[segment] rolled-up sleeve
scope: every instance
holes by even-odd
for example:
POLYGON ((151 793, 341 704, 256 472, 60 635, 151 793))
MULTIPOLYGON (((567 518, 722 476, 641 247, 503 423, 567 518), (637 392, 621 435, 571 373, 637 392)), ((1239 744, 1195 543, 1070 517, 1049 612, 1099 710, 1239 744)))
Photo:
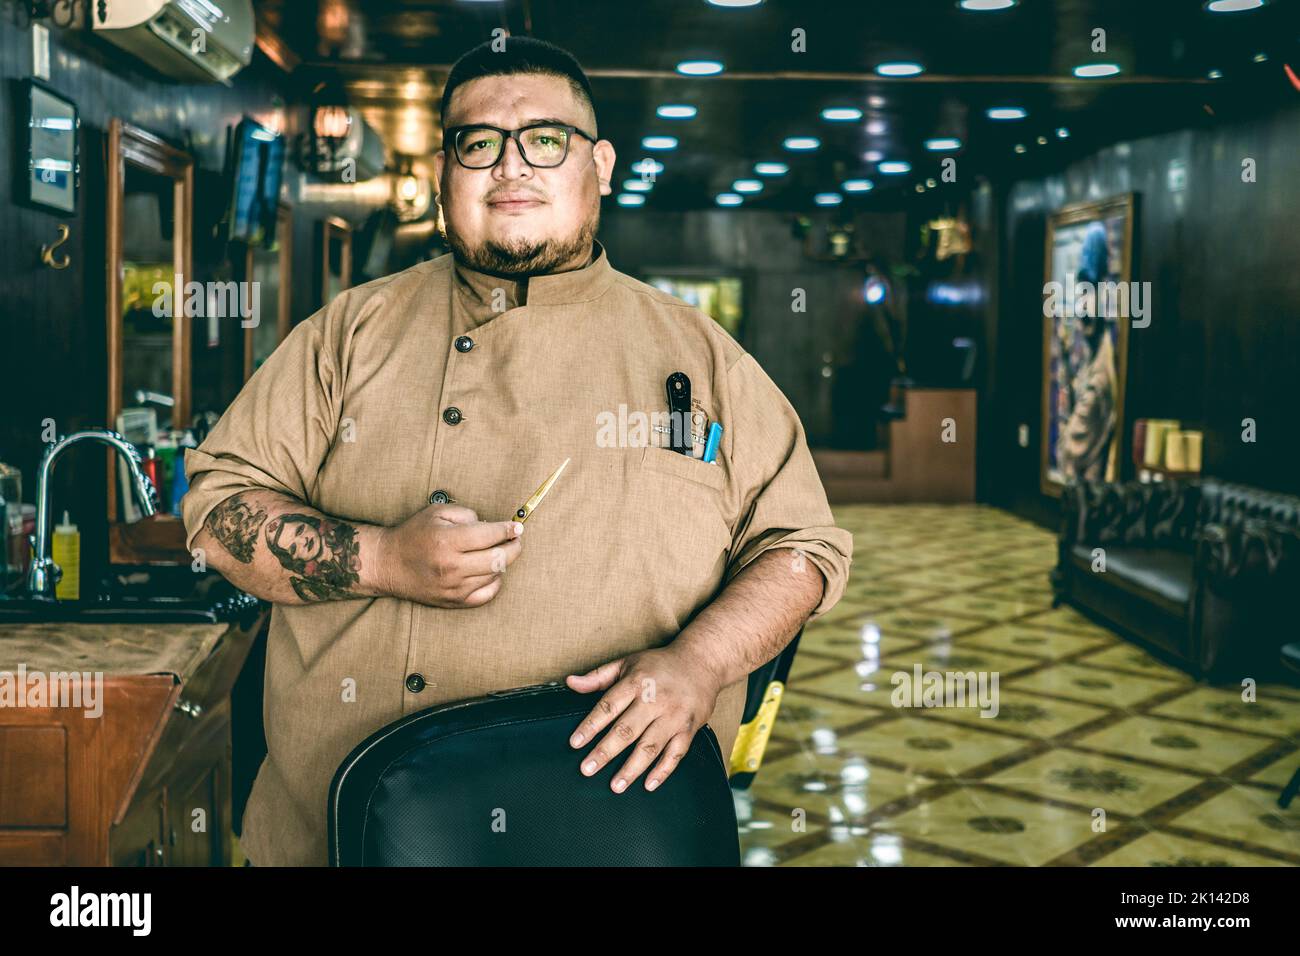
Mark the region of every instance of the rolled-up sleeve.
POLYGON ((333 305, 299 324, 252 376, 199 447, 188 451, 184 462, 190 489, 181 502, 189 549, 213 507, 235 494, 253 489, 272 490, 308 503, 319 468, 329 451, 338 426, 340 377, 336 333, 338 299, 333 305))
POLYGON ((830 610, 838 602, 846 587, 854 542, 850 532, 836 527, 824 490, 806 442, 803 426, 792 406, 751 355, 745 353, 728 370, 728 407, 731 421, 730 461, 733 479, 739 488, 740 508, 726 573, 728 581, 762 554, 775 549, 789 549, 795 552, 790 560, 819 569, 826 581, 822 598, 810 617, 810 621, 830 610))

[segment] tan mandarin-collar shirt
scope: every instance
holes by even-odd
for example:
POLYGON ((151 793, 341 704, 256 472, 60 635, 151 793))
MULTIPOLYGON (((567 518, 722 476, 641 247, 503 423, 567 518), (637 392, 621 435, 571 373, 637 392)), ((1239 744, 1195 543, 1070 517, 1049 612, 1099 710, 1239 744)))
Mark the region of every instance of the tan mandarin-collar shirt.
MULTIPOLYGON (((577 674, 625 654, 667 644, 748 562, 776 547, 827 580, 816 615, 830 609, 843 593, 851 557, 852 535, 836 528, 795 411, 759 366, 712 318, 613 269, 598 243, 594 262, 580 270, 512 282, 467 270, 446 256, 345 292, 292 332, 247 384, 201 446, 185 457, 190 489, 183 506, 190 547, 209 510, 235 493, 259 487, 282 492, 335 517, 392 527, 444 495, 486 520, 506 520, 563 461, 572 461, 527 524, 521 551, 494 600, 476 609, 441 609, 390 598, 332 601, 273 609, 267 652, 264 714, 268 751, 247 804, 241 844, 256 865, 325 864, 327 788, 339 763, 365 736, 398 718, 434 705, 577 674), (724 428, 716 465, 653 446, 626 447, 646 434, 630 424, 624 437, 617 422, 667 410, 665 379, 685 371, 702 411, 724 428)), ((725 689, 709 722, 727 755, 737 734, 746 688, 743 680, 725 689)))

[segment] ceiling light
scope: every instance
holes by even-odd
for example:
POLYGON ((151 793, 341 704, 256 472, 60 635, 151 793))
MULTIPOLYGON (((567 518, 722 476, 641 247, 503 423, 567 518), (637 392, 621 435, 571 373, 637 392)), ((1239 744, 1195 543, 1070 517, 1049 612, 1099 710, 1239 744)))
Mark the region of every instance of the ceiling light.
POLYGON ((1223 75, 1222 71, 1218 69, 1210 69, 1207 74, 1207 79, 1214 80, 1222 79, 1223 75))
POLYGON ((1056 136, 1061 139, 1067 139, 1070 135, 1070 131, 1065 127, 1061 127, 1056 129, 1056 136))
POLYGON ((1046 145, 1048 141, 1046 137, 1041 135, 1037 137, 1036 141, 1038 145, 1046 145))
POLYGON ((631 207, 637 207, 645 204, 646 196, 633 193, 622 193, 617 196, 617 202, 620 206, 631 207))
POLYGON ((874 188, 874 183, 867 179, 851 179, 842 182, 842 189, 846 192, 867 192, 874 188))
POLYGON ((724 68, 722 62, 711 60, 688 60, 677 63, 676 71, 684 75, 699 76, 715 75, 723 72, 724 68))
POLYGON ((665 168, 662 162, 647 158, 634 163, 631 168, 633 172, 643 176, 653 176, 663 172, 665 168))
POLYGON ((883 135, 887 130, 887 125, 885 121, 880 119, 872 119, 866 126, 866 132, 870 135, 876 136, 883 135))
POLYGON ((924 183, 917 183, 915 186, 915 191, 918 193, 925 193, 926 188, 924 183))
POLYGON ((925 140, 924 144, 925 148, 931 151, 949 151, 961 149, 962 144, 960 139, 951 137, 942 137, 925 140))
POLYGON ((863 157, 865 161, 873 163, 878 162, 883 158, 883 153, 878 150, 868 150, 863 157))
POLYGON ((1025 109, 1018 107, 1004 107, 992 107, 986 111, 987 117, 994 120, 1016 120, 1023 119, 1028 115, 1025 109))
POLYGON ((814 196, 814 202, 820 206, 834 206, 842 203, 843 197, 837 193, 819 193, 814 196))
POLYGON ((879 109, 884 107, 886 103, 885 97, 878 95, 872 95, 868 97, 868 105, 874 109, 879 109))
POLYGON ((789 169, 788 164, 776 162, 759 162, 755 164, 754 170, 757 174, 765 176, 778 176, 785 175, 789 169))
POLYGON ((925 183, 926 187, 930 189, 936 188, 937 184, 936 180, 932 178, 928 178, 925 183))
POLYGON ((793 136, 785 139, 783 145, 787 150, 796 151, 806 151, 819 149, 820 144, 820 140, 814 137, 804 136, 793 136))
POLYGON ((905 161, 883 161, 878 164, 878 171, 883 174, 892 175, 906 174, 911 171, 911 164, 905 161))
POLYGON ((1015 144, 1014 151, 1018 154, 1024 154, 1026 151, 1026 147, 1022 144, 1015 144))
POLYGON ((1258 53, 1252 58, 1254 63, 1262 63, 1268 61, 1268 55, 1263 52, 1258 53))
POLYGON ((630 192, 649 192, 653 187, 653 182, 640 179, 628 179, 623 182, 622 186, 623 190, 630 192))
POLYGON ((761 181, 752 179, 740 179, 733 182, 732 187, 733 191, 737 193, 755 193, 760 192, 763 188, 763 184, 761 181))
POLYGON ((878 64, 875 71, 881 76, 903 77, 921 74, 924 70, 921 64, 911 61, 893 61, 878 64))
POLYGON ((863 114, 862 110, 854 107, 830 107, 822 110, 821 115, 822 119, 831 122, 850 122, 862 119, 863 114))
POLYGON ((671 150, 676 149, 678 145, 677 137, 656 135, 644 137, 642 141, 643 148, 653 150, 671 150))
POLYGON ((762 0, 706 0, 712 5, 727 8, 742 8, 756 6, 762 3, 762 0))
POLYGON ((1265 0, 1209 0, 1205 4, 1205 9, 1210 12, 1217 13, 1243 12, 1259 8, 1265 5, 1265 0))
POLYGON ((683 104, 665 104, 658 107, 656 112, 658 117, 668 119, 687 119, 694 118, 697 114, 698 110, 695 106, 683 104))
POLYGON ((715 198, 715 202, 720 206, 737 206, 743 204, 743 197, 738 194, 729 192, 719 193, 715 198))
POLYGON ((1016 5, 1017 0, 959 0, 959 5, 962 9, 979 12, 998 11, 1008 9, 1016 5))
POLYGON ((1118 64, 1110 63, 1095 63, 1076 66, 1073 70, 1073 74, 1079 78, 1096 78, 1117 75, 1122 71, 1118 64))

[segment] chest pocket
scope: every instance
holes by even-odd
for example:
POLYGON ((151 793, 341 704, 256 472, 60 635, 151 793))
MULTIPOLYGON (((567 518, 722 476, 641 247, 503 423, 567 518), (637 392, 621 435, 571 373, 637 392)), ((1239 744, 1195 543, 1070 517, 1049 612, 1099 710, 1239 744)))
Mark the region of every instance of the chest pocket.
POLYGON ((720 464, 706 463, 663 448, 648 446, 641 449, 638 476, 641 485, 658 515, 657 530, 676 546, 691 551, 682 557, 711 563, 731 547, 731 532, 724 510, 726 476, 720 464))

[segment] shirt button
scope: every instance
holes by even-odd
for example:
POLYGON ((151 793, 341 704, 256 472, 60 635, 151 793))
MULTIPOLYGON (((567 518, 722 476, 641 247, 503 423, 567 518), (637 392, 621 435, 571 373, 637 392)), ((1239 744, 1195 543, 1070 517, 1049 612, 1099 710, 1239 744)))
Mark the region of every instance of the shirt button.
POLYGON ((462 420, 462 414, 460 409, 454 406, 445 409, 442 415, 444 421, 449 425, 453 426, 459 424, 462 420))
POLYGON ((405 681, 405 685, 408 691, 412 693, 419 693, 424 689, 426 682, 422 675, 415 673, 408 675, 405 681))
POLYGON ((456 349, 463 353, 470 351, 474 346, 474 341, 468 335, 461 335, 456 338, 454 344, 456 349))
POLYGON ((437 490, 431 494, 428 499, 431 504, 445 504, 450 500, 448 494, 442 490, 437 490))

